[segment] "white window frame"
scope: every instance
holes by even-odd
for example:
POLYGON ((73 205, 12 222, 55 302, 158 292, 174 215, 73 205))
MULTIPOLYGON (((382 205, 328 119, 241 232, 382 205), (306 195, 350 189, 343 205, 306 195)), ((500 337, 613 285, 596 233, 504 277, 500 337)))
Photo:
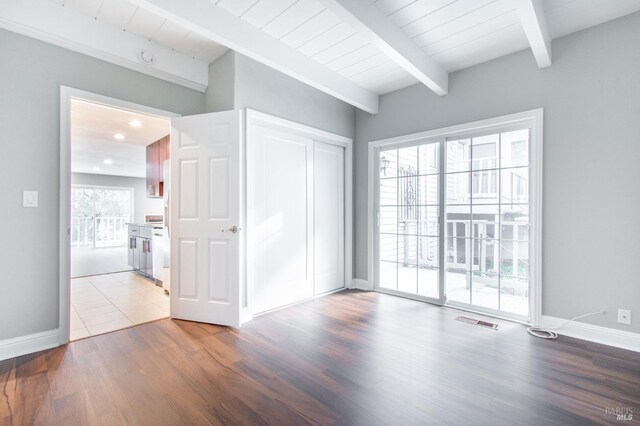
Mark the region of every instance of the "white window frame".
MULTIPOLYGON (((81 184, 75 184, 71 183, 71 198, 73 201, 73 189, 80 188, 95 190, 96 189, 116 190, 120 191, 125 190, 129 191, 130 205, 130 214, 128 220, 132 223, 134 222, 135 214, 135 188, 131 187, 121 186, 105 186, 101 185, 81 184)), ((95 235, 94 234, 93 249, 99 249, 103 247, 96 247, 95 235)), ((72 224, 73 215, 73 209, 71 209, 71 219, 70 223, 72 224)), ((95 213, 95 200, 94 198, 93 203, 94 215, 95 213)), ((95 227, 95 216, 93 219, 95 227)), ((124 245, 126 247, 126 240, 124 245)), ((110 247, 104 247, 107 248, 112 248, 110 247)), ((94 231, 95 234, 95 228, 94 231)))
MULTIPOLYGON (((377 291, 376 261, 376 223, 377 219, 375 202, 379 171, 378 152, 382 149, 414 145, 432 142, 443 142, 447 139, 488 134, 498 129, 502 131, 526 127, 531 128, 530 141, 530 201, 530 278, 529 315, 525 323, 539 325, 541 317, 542 283, 542 217, 543 199, 542 195, 543 185, 543 108, 527 111, 453 126, 369 142, 368 151, 368 208, 367 212, 368 222, 368 289, 377 291)), ((414 298, 444 305, 444 280, 440 279, 440 302, 419 297, 414 298)), ((441 245, 445 242, 447 236, 440 232, 441 245)), ((401 294, 412 299, 411 295, 401 294)), ((441 153, 445 150, 442 143, 441 153)), ((441 203, 445 201, 441 198, 441 203)))

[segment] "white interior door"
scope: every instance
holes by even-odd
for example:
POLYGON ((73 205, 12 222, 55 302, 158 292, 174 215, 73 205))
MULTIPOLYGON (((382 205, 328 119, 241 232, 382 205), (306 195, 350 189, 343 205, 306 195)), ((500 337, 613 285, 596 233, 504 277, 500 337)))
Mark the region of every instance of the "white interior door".
POLYGON ((240 326, 240 309, 242 274, 242 222, 242 178, 241 111, 227 111, 172 119, 171 142, 171 190, 170 194, 171 220, 171 317, 176 318, 232 326, 240 326))
POLYGON ((315 141, 314 146, 314 161, 313 165, 314 173, 314 235, 315 247, 314 251, 315 283, 315 294, 317 295, 341 288, 345 286, 344 277, 344 243, 345 239, 344 222, 345 215, 344 206, 344 147, 315 141))
POLYGON ((252 309, 255 314, 313 297, 314 266, 313 245, 313 166, 314 144, 312 139, 288 131, 256 126, 253 137, 248 141, 250 154, 248 166, 251 171, 248 211, 250 218, 252 275, 250 280, 253 284, 252 309))

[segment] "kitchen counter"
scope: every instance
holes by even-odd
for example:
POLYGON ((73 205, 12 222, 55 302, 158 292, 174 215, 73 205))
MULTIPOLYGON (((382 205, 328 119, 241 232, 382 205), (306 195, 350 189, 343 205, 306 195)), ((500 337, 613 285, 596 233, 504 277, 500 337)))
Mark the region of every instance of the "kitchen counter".
POLYGON ((144 224, 136 223, 127 223, 127 225, 131 226, 144 227, 148 227, 156 229, 163 229, 164 227, 165 226, 161 223, 142 223, 144 224))

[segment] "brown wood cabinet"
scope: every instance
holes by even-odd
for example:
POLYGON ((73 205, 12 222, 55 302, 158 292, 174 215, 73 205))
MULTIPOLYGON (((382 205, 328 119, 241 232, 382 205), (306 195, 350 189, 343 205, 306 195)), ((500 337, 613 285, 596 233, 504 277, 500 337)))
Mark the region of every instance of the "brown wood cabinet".
POLYGON ((168 135, 164 137, 146 147, 146 173, 147 197, 152 198, 158 198, 163 196, 164 190, 164 186, 163 165, 164 161, 169 159, 170 147, 170 136, 168 135))

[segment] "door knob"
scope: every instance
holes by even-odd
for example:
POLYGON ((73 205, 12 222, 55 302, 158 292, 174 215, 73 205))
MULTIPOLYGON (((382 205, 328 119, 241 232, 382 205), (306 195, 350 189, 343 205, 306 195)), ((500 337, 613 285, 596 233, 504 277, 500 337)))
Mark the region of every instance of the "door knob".
POLYGON ((223 232, 227 232, 236 233, 240 230, 242 230, 242 228, 237 228, 235 225, 230 228, 225 230, 224 228, 222 231, 223 232))

